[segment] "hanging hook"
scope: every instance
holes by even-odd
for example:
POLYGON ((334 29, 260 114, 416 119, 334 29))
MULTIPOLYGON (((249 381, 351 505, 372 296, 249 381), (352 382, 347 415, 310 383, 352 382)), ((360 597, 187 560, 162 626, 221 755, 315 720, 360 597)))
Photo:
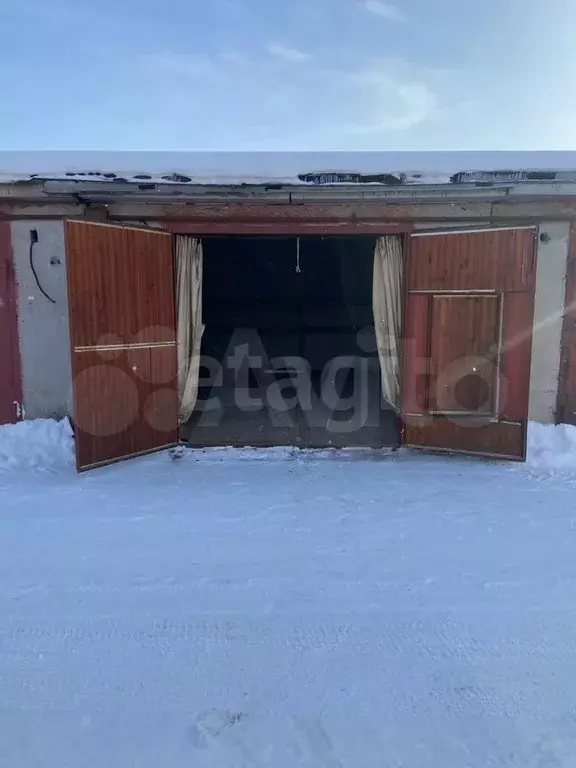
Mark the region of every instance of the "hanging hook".
POLYGON ((302 272, 300 265, 300 237, 298 237, 297 240, 296 261, 296 266, 295 270, 298 274, 302 272))

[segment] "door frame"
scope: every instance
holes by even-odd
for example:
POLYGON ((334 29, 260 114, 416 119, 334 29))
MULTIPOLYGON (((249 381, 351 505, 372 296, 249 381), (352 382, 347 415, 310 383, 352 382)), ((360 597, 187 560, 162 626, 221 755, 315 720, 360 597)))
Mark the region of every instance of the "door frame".
MULTIPOLYGON (((404 263, 407 264, 407 251, 411 235, 414 231, 414 223, 405 221, 392 222, 362 218, 357 219, 339 220, 316 217, 311 213, 312 207, 307 205, 305 215, 287 217, 298 207, 292 206, 267 205, 242 205, 242 209, 254 210, 267 208, 275 210, 275 216, 267 220, 250 219, 230 217, 219 220, 212 219, 163 222, 163 227, 172 233, 175 247, 175 236, 209 237, 214 235, 263 237, 284 236, 292 237, 305 236, 370 236, 379 237, 385 235, 396 234, 401 236, 404 263)), ((400 413, 397 417, 397 448, 402 446, 403 424, 400 413)), ((402 317, 404 322, 405 295, 403 295, 402 317)), ((329 206, 330 212, 337 211, 338 206, 329 206)), ((401 342, 401 354, 400 365, 402 363, 403 346, 401 342)), ((177 315, 177 299, 175 295, 175 306, 177 315)))
POLYGON ((11 221, 0 221, 0 257, 4 262, 6 273, 6 295, 8 314, 8 333, 10 341, 9 353, 10 357, 10 365, 7 372, 11 379, 11 387, 14 397, 14 417, 11 423, 16 423, 24 418, 22 371, 18 329, 18 308, 15 271, 11 224, 11 221))

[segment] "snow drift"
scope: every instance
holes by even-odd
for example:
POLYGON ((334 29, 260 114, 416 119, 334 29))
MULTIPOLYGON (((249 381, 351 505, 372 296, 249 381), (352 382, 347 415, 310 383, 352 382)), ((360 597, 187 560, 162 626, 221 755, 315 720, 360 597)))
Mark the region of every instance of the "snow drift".
POLYGON ((32 469, 41 470, 61 467, 72 464, 74 459, 74 451, 72 430, 68 418, 60 421, 50 419, 38 419, 0 427, 0 469, 32 469))
MULTIPOLYGON (((74 461, 74 450, 72 430, 68 420, 38 419, 0 427, 0 470, 21 469, 42 470, 70 466, 74 461)), ((530 469, 545 472, 576 472, 576 427, 569 425, 547 425, 533 422, 529 424, 527 465, 530 469)), ((230 458, 252 460, 268 460, 274 458, 289 458, 300 453, 290 447, 271 450, 218 448, 192 451, 196 460, 208 459, 225 461, 230 458)), ((318 451, 318 458, 327 452, 318 451)))
POLYGON ((530 422, 528 433, 528 451, 527 464, 533 469, 544 471, 576 472, 576 427, 564 424, 559 425, 543 424, 530 422))

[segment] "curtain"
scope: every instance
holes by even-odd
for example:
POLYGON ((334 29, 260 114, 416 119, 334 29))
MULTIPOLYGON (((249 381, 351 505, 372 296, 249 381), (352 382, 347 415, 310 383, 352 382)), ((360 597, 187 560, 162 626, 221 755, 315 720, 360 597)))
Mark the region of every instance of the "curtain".
POLYGON ((374 256, 373 287, 373 308, 376 339, 381 372, 382 392, 386 401, 398 411, 400 410, 400 343, 402 315, 403 264, 402 243, 399 236, 391 235, 378 238, 374 256))
POLYGON ((197 401, 201 343, 204 327, 202 320, 202 292, 203 254, 201 240, 188 236, 176 236, 177 278, 177 330, 178 352, 178 369, 180 404, 180 423, 189 421, 197 401))

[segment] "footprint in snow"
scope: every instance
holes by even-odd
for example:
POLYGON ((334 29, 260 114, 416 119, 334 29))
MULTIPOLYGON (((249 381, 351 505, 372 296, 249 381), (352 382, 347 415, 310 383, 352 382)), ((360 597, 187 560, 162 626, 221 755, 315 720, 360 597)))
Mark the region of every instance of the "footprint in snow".
POLYGON ((188 730, 188 734, 191 741, 194 746, 199 749, 207 749, 223 733, 247 716, 243 713, 224 710, 210 709, 199 714, 192 726, 188 730))

